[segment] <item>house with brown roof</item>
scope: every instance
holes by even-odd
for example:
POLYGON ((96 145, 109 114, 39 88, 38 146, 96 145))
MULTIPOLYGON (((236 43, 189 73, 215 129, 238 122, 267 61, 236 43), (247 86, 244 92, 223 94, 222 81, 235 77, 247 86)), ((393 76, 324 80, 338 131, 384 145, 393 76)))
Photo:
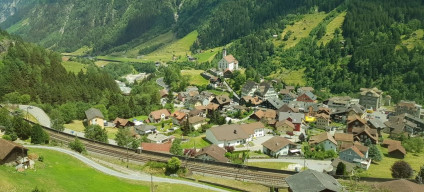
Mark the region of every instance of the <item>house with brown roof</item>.
POLYGON ((93 108, 91 108, 86 111, 85 110, 86 118, 89 126, 90 125, 98 125, 103 128, 104 128, 104 117, 102 113, 99 109, 93 108))
POLYGON ((212 143, 218 145, 219 147, 230 146, 235 146, 244 144, 248 142, 257 137, 265 136, 265 126, 260 122, 254 122, 256 123, 244 124, 240 124, 242 125, 236 124, 224 125, 210 128, 206 132, 206 139, 212 143))
POLYGON ((420 118, 422 109, 422 106, 415 103, 415 101, 406 101, 402 100, 396 105, 395 114, 395 115, 399 115, 407 113, 408 114, 412 115, 413 117, 420 118))
POLYGON ((149 123, 157 123, 163 120, 168 120, 171 115, 169 111, 166 109, 162 109, 160 110, 154 111, 150 113, 147 120, 145 120, 149 123))
POLYGON ((305 92, 299 95, 296 100, 302 102, 304 102, 313 103, 317 101, 317 97, 311 92, 307 91, 309 92, 305 92))
POLYGON ((375 186, 376 187, 379 189, 389 192, 423 192, 424 190, 424 185, 415 183, 405 179, 397 179, 399 180, 385 181, 387 182, 376 183, 375 186))
POLYGON ((294 148, 296 144, 283 137, 277 136, 275 136, 268 140, 263 143, 262 142, 263 149, 263 153, 266 154, 267 154, 273 157, 277 157, 281 155, 288 155, 290 150, 290 149, 294 148))
POLYGON ((389 156, 397 158, 403 159, 406 154, 406 151, 404 147, 402 146, 400 141, 388 139, 385 139, 382 144, 383 147, 387 147, 388 148, 388 152, 389 156))
POLYGON ((330 116, 324 113, 321 113, 315 116, 316 118, 316 124, 317 128, 321 128, 321 129, 325 128, 329 126, 331 122, 330 116))
POLYGON ((378 135, 377 130, 369 128, 370 127, 366 126, 362 128, 359 127, 352 130, 352 134, 354 135, 354 139, 355 141, 359 141, 363 143, 367 141, 368 139, 374 144, 378 144, 378 135))
POLYGON ((184 112, 180 110, 176 111, 171 114, 173 124, 180 125, 186 120, 187 114, 184 112))
POLYGON ((249 96, 245 96, 241 98, 240 103, 242 105, 244 105, 248 107, 257 106, 258 106, 264 101, 259 98, 260 97, 254 96, 256 97, 249 96))
POLYGON ((214 103, 219 105, 219 109, 221 109, 225 106, 230 104, 232 100, 230 99, 228 95, 218 95, 220 96, 216 96, 212 101, 214 103))
POLYGON ((192 116, 194 117, 189 117, 188 119, 190 126, 191 126, 196 130, 197 130, 203 125, 207 124, 206 119, 206 118, 198 116, 192 116))
POLYGON ((376 111, 379 107, 380 108, 383 103, 382 94, 383 96, 383 91, 379 90, 379 89, 375 87, 370 89, 368 88, 361 88, 360 91, 360 103, 358 103, 368 109, 371 108, 376 111))
POLYGON ((117 117, 113 122, 116 128, 121 128, 125 127, 134 126, 134 123, 126 119, 119 118, 117 117))
POLYGON ((2 165, 6 163, 14 162, 17 160, 27 156, 27 153, 28 149, 21 145, 14 142, 3 139, 0 138, 0 165, 2 165))
POLYGON ((390 145, 401 145, 401 141, 389 139, 384 139, 382 144, 381 145, 382 147, 386 147, 386 148, 390 145))
POLYGON ((340 148, 344 143, 344 145, 348 144, 349 145, 353 145, 354 141, 353 134, 341 133, 335 133, 334 136, 334 138, 338 144, 340 150, 340 148))
POLYGON ((363 127, 367 126, 367 121, 364 119, 363 119, 356 115, 352 116, 349 116, 347 122, 347 133, 352 133, 353 129, 356 128, 365 128, 363 127))
POLYGON ((268 109, 264 111, 263 110, 259 110, 254 113, 249 117, 258 121, 262 121, 261 120, 268 123, 273 122, 275 122, 276 116, 277 118, 277 113, 276 111, 271 109, 268 109))
POLYGON ((229 159, 225 157, 226 150, 214 144, 211 145, 203 148, 202 149, 194 154, 195 158, 201 159, 203 160, 220 162, 225 163, 229 162, 229 159))
POLYGON ((287 120, 282 120, 284 121, 277 121, 274 125, 276 132, 280 134, 284 134, 293 135, 294 129, 295 129, 295 125, 291 122, 287 120))
POLYGON ((239 66, 239 61, 232 55, 227 55, 227 52, 225 48, 223 51, 223 57, 218 63, 218 69, 221 71, 231 70, 230 71, 238 70, 239 66))
POLYGON ((320 134, 315 136, 310 137, 309 144, 312 145, 323 145, 325 151, 330 150, 336 151, 337 149, 337 143, 334 139, 333 136, 329 135, 331 134, 327 132, 324 132, 320 134))
POLYGON ((150 151, 163 153, 170 154, 170 149, 172 145, 172 143, 171 142, 165 143, 148 143, 142 142, 141 145, 141 149, 146 151, 150 151))

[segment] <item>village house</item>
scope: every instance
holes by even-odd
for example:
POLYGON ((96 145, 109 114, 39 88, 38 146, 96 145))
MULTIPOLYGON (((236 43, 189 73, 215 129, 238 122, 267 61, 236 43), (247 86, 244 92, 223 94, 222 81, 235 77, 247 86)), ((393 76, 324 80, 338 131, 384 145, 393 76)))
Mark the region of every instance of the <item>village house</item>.
POLYGON ((406 101, 402 100, 396 105, 395 114, 395 115, 399 115, 404 114, 406 113, 411 115, 417 118, 421 118, 420 117, 422 113, 422 109, 423 110, 421 105, 416 104, 415 101, 406 101))
POLYGON ((116 118, 113 122, 116 128, 122 128, 127 127, 134 126, 134 123, 126 119, 118 118, 116 118))
POLYGON ((229 159, 225 157, 226 150, 214 144, 211 145, 203 148, 202 149, 194 154, 195 158, 204 160, 208 161, 212 161, 225 163, 229 162, 229 159))
POLYGON ((249 117, 258 121, 260 121, 262 120, 268 123, 272 122, 272 120, 275 124, 275 120, 277 116, 277 112, 276 111, 271 109, 268 109, 264 111, 263 110, 259 110, 254 113, 249 117))
POLYGON ((377 88, 370 88, 372 89, 365 88, 361 88, 360 91, 360 103, 358 103, 368 109, 371 109, 376 110, 380 108, 383 103, 382 94, 383 96, 383 91, 382 91, 377 88))
POLYGON ((353 145, 354 141, 353 134, 341 133, 335 133, 334 136, 334 138, 337 143, 339 147, 339 148, 344 144, 353 145))
POLYGON ((278 112, 288 112, 295 113, 299 113, 299 108, 288 106, 290 105, 285 104, 280 108, 279 107, 278 112))
POLYGON ((136 125, 134 128, 136 133, 140 135, 143 135, 152 133, 156 132, 156 127, 152 125, 142 124, 140 125, 136 125))
POLYGON ((285 134, 290 135, 294 135, 294 133, 295 125, 291 122, 287 120, 283 120, 285 121, 277 121, 274 125, 275 129, 277 134, 281 134, 283 135, 285 134))
POLYGON ((219 95, 221 96, 217 96, 211 101, 214 103, 219 105, 219 108, 217 109, 222 109, 224 106, 229 105, 230 105, 231 101, 232 101, 229 97, 228 95, 219 95))
POLYGON ((283 101, 278 98, 271 98, 266 100, 259 106, 266 108, 276 110, 280 109, 284 104, 283 101))
POLYGON ((336 111, 340 109, 345 109, 349 107, 350 107, 351 101, 352 98, 348 96, 341 96, 337 97, 333 97, 327 100, 329 101, 323 103, 328 105, 327 106, 331 109, 336 111))
POLYGON ((171 142, 165 143, 148 143, 142 142, 141 145, 141 149, 147 151, 158 152, 160 153, 171 154, 170 151, 172 144, 171 142))
POLYGON ((248 96, 252 97, 254 96, 256 91, 258 88, 258 87, 257 83, 251 80, 248 80, 243 86, 241 90, 241 96, 243 97, 248 96))
POLYGON ((93 108, 91 108, 86 111, 85 112, 87 120, 88 125, 98 125, 103 128, 104 128, 104 117, 101 111, 97 109, 93 108))
POLYGON ((329 175, 325 173, 319 172, 312 169, 308 169, 301 172, 290 176, 285 179, 289 187, 288 191, 291 192, 343 192, 343 187, 336 179, 329 175))
POLYGON ((372 144, 378 144, 378 135, 377 130, 369 128, 368 126, 364 126, 366 127, 361 127, 353 128, 352 133, 354 136, 354 140, 357 141, 364 143, 368 140, 370 140, 372 144))
POLYGON ((237 59, 232 55, 227 55, 227 51, 225 48, 223 51, 223 57, 218 63, 218 68, 220 71, 224 71, 228 70, 231 71, 238 70, 239 68, 239 63, 237 59))
POLYGON ((317 101, 317 97, 311 92, 307 91, 308 92, 304 92, 298 96, 296 100, 302 102, 315 103, 317 101))
POLYGON ((405 157, 406 153, 406 151, 404 147, 402 146, 400 141, 388 139, 385 139, 383 142, 382 146, 388 148, 388 155, 391 157, 402 159, 405 157))
POLYGON ((281 90, 280 93, 282 101, 286 104, 290 103, 292 101, 296 100, 296 99, 298 96, 292 92, 289 92, 281 90))
POLYGON ((347 126, 347 133, 352 133, 353 129, 356 128, 365 128, 363 127, 367 126, 367 121, 364 119, 363 119, 356 115, 352 116, 350 116, 348 117, 347 126))
POLYGON ((299 131, 301 130, 301 126, 305 118, 304 114, 302 113, 298 113, 284 112, 280 112, 278 115, 278 121, 282 121, 287 120, 293 123, 295 127, 294 131, 299 131))
POLYGON ((330 124, 331 123, 330 116, 324 113, 321 113, 315 116, 316 120, 316 124, 317 128, 321 128, 322 129, 328 127, 330 124))
POLYGON ((210 128, 206 132, 206 139, 212 143, 218 145, 219 147, 230 146, 235 146, 245 144, 253 139, 253 138, 265 136, 265 126, 259 122, 255 122, 257 123, 243 124, 240 125, 236 124, 224 125, 210 128))
POLYGON ((196 130, 197 130, 203 125, 207 124, 206 119, 206 118, 198 116, 188 117, 189 125, 191 126, 196 130))
POLYGON ((174 111, 171 115, 172 119, 172 123, 176 125, 181 125, 186 119, 187 114, 184 112, 180 110, 178 111, 174 111))
POLYGON ((278 98, 278 96, 274 88, 271 83, 267 82, 263 82, 259 84, 256 95, 258 95, 261 99, 266 100, 273 98, 278 98))
POLYGON ((263 149, 263 153, 271 156, 272 157, 277 157, 281 155, 289 155, 290 149, 294 148, 296 144, 283 137, 277 136, 275 136, 268 140, 263 143, 262 142, 263 149))
POLYGON ((3 139, 0 138, 0 165, 2 165, 8 163, 14 162, 27 156, 27 153, 28 149, 21 145, 14 142, 3 139))
POLYGON ((312 145, 323 145, 323 147, 325 151, 331 150, 336 151, 337 149, 337 143, 331 135, 327 132, 324 132, 320 134, 315 136, 310 137, 309 144, 312 145))
POLYGON ((162 109, 160 110, 154 111, 150 113, 147 120, 145 120, 149 123, 158 123, 163 120, 168 120, 171 115, 167 109, 162 109))
POLYGON ((312 87, 299 87, 297 90, 298 94, 302 94, 308 92, 314 92, 314 88, 312 87))
POLYGON ((173 138, 162 134, 156 133, 154 134, 150 134, 147 136, 147 140, 148 139, 150 143, 165 143, 171 141, 172 141, 173 138))
POLYGON ((253 107, 258 106, 264 101, 259 98, 260 97, 254 96, 256 97, 249 96, 245 96, 241 98, 240 103, 242 105, 244 105, 248 107, 253 107))
POLYGON ((355 146, 351 146, 351 147, 340 151, 339 153, 339 157, 340 159, 351 163, 355 163, 357 166, 362 168, 366 170, 368 169, 371 163, 371 161, 372 160, 368 159, 368 154, 364 154, 355 146))

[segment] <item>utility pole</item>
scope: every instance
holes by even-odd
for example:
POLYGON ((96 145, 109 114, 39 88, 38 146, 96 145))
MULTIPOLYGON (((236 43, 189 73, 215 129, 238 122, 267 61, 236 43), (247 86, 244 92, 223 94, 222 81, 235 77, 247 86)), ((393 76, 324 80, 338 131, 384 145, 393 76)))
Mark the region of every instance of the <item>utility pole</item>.
POLYGON ((150 172, 151 180, 151 192, 154 192, 154 188, 152 187, 154 187, 153 182, 153 178, 151 173, 150 172))

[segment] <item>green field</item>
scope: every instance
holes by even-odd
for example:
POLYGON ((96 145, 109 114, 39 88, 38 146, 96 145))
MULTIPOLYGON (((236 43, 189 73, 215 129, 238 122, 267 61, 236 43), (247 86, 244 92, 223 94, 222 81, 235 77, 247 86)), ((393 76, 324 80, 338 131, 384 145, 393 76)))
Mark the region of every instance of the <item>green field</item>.
POLYGON ((275 40, 274 43, 276 46, 280 45, 284 43, 285 44, 284 49, 288 49, 293 47, 299 43, 302 38, 308 37, 310 33, 318 24, 322 22, 325 17, 328 15, 323 12, 319 12, 321 13, 308 14, 304 15, 304 17, 299 21, 292 25, 288 25, 284 30, 280 37, 280 38, 275 40), (292 31, 292 33, 290 37, 287 41, 283 41, 284 36, 286 35, 288 31, 292 31))
POLYGON ((318 45, 320 45, 322 42, 324 45, 326 44, 331 40, 334 38, 334 34, 336 29, 339 28, 341 33, 342 31, 342 26, 345 19, 346 13, 347 12, 342 12, 335 18, 326 26, 326 34, 318 41, 318 45))
MULTIPOLYGON (((366 177, 390 178, 392 178, 390 169, 391 167, 395 162, 400 160, 401 159, 392 158, 387 156, 388 152, 388 150, 389 149, 378 146, 379 150, 380 149, 383 154, 383 160, 377 164, 372 164, 369 168, 368 170, 361 174, 361 176, 366 177)), ((413 169, 417 172, 419 171, 420 167, 424 165, 424 152, 422 152, 416 155, 415 155, 411 153, 407 153, 407 154, 403 160, 409 163, 413 169)))
MULTIPOLYGON (((206 139, 205 135, 201 135, 197 137, 189 137, 189 141, 181 144, 181 145, 183 149, 194 148, 194 145, 197 149, 206 147, 212 144, 206 140, 206 139)), ((187 139, 187 137, 183 137, 186 139, 187 139)))
MULTIPOLYGON (((402 41, 401 44, 405 46, 410 50, 414 48, 415 46, 420 45, 424 45, 424 31, 423 29, 419 29, 419 30, 414 31, 410 36, 409 38, 405 39, 405 35, 401 36, 402 41)), ((396 49, 400 49, 402 47, 398 45, 397 47, 396 45, 396 49)))
POLYGON ((97 56, 96 58, 99 60, 105 60, 109 62, 143 62, 143 60, 141 59, 131 58, 123 57, 107 56, 97 56))
POLYGON ((71 72, 76 74, 79 73, 82 69, 84 73, 85 71, 86 73, 87 69, 86 66, 84 64, 72 61, 63 61, 62 64, 66 70, 66 71, 71 72))
POLYGON ((217 47, 215 48, 203 51, 204 52, 193 55, 193 57, 197 58, 197 62, 201 63, 208 62, 208 61, 211 62, 215 57, 219 50, 220 51, 221 51, 223 47, 217 47))
POLYGON ((6 29, 7 32, 11 34, 16 32, 20 29, 22 29, 20 28, 29 24, 29 19, 27 18, 24 20, 22 20, 18 22, 6 29))
POLYGON ((72 123, 66 124, 64 126, 65 128, 79 132, 84 132, 85 127, 84 126, 82 121, 78 120, 75 120, 71 122, 72 123))
MULTIPOLYGON (((30 153, 35 153, 44 157, 44 162, 36 162, 36 170, 28 170, 22 173, 17 173, 13 167, 0 166, 0 191, 10 191, 25 192, 30 191, 36 187, 42 190, 52 192, 68 192, 97 191, 102 192, 129 191, 127 192, 138 191, 150 192, 150 182, 140 182, 121 179, 104 174, 82 163, 78 160, 70 156, 58 152, 40 149, 30 149, 30 153)), ((162 183, 154 183, 155 191, 160 191, 164 192, 169 191, 209 191, 185 185, 162 183)))
POLYGON ((93 49, 87 46, 84 46, 79 49, 71 53, 62 53, 62 55, 71 56, 81 56, 85 55, 93 49))
POLYGON ((190 78, 189 83, 192 85, 198 86, 207 85, 209 84, 209 81, 201 76, 201 73, 205 72, 202 70, 181 70, 181 74, 184 75, 188 75, 190 78))
POLYGON ((175 37, 171 30, 169 32, 162 34, 139 45, 132 49, 126 52, 126 56, 131 57, 135 57, 139 56, 139 51, 142 49, 158 45, 162 44, 166 44, 170 43, 175 40, 175 37))
POLYGON ((304 74, 305 68, 294 71, 293 70, 289 70, 282 68, 283 69, 279 69, 276 73, 273 72, 269 77, 273 79, 277 79, 281 80, 288 85, 294 85, 305 86, 306 84, 306 82, 304 74))
POLYGON ((198 33, 197 31, 193 31, 181 39, 177 40, 176 40, 172 43, 153 52, 143 57, 143 60, 154 61, 171 61, 173 58, 173 56, 177 57, 177 60, 186 60, 186 54, 191 55, 190 47, 195 41, 197 39, 198 33))
POLYGON ((221 95, 225 95, 229 96, 230 94, 227 92, 225 92, 221 91, 213 89, 211 90, 206 90, 218 96, 221 95))

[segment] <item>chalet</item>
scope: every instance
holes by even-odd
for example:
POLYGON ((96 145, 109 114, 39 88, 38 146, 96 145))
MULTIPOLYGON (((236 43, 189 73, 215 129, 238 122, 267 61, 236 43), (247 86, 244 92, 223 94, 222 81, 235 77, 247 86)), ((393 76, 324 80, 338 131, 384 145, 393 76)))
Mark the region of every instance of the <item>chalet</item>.
POLYGON ((285 93, 287 92, 281 92, 280 90, 280 94, 283 102, 287 104, 291 102, 292 101, 296 100, 296 98, 299 97, 295 94, 291 92, 285 93))
POLYGON ((280 108, 279 107, 278 112, 285 112, 298 113, 299 111, 299 109, 294 107, 290 107, 289 105, 285 104, 280 108))
POLYGON ((404 147, 402 146, 400 141, 393 140, 389 139, 385 139, 383 142, 382 146, 388 148, 388 155, 392 157, 403 159, 405 157, 406 153, 406 151, 404 147))
POLYGON ((241 96, 243 97, 248 96, 252 97, 254 96, 256 91, 258 88, 258 84, 256 82, 249 80, 243 85, 243 86, 241 90, 241 96))
POLYGON ((309 92, 305 92, 303 93, 299 96, 298 96, 296 100, 298 101, 305 102, 313 103, 317 101, 317 97, 311 92, 307 91, 309 92))
POLYGON ((207 113, 209 113, 215 111, 219 109, 219 105, 214 103, 210 103, 210 104, 206 106, 207 113))
POLYGON ((339 152, 339 157, 340 159, 348 162, 357 164, 357 166, 367 170, 369 167, 371 163, 371 160, 367 159, 368 157, 368 156, 364 154, 355 146, 350 146, 352 147, 343 150, 339 152))
POLYGON ((193 117, 195 116, 202 117, 206 117, 206 114, 204 110, 197 108, 194 109, 189 112, 189 117, 193 117))
POLYGON ((134 126, 134 123, 126 119, 118 118, 116 118, 113 122, 116 128, 121 128, 125 127, 134 126))
POLYGON ((277 115, 277 113, 276 111, 271 109, 268 109, 264 111, 263 110, 259 110, 257 111, 253 114, 251 116, 252 119, 255 119, 259 121, 263 120, 268 121, 275 120, 277 115))
POLYGON ((189 117, 188 119, 190 126, 191 126, 196 130, 197 130, 203 125, 207 124, 206 119, 206 118, 198 116, 192 116, 194 117, 189 117))
POLYGON ((220 71, 224 71, 228 70, 232 71, 240 69, 239 68, 239 63, 237 59, 232 55, 227 55, 227 53, 225 49, 223 51, 223 57, 218 63, 218 68, 220 71))
POLYGON ((373 144, 378 144, 378 135, 377 130, 369 128, 370 127, 367 126, 363 127, 353 128, 352 133, 354 136, 354 140, 357 141, 364 143, 365 142, 369 139, 373 144))
POLYGON ((140 125, 136 125, 134 128, 136 133, 140 135, 143 135, 152 133, 156 132, 156 127, 152 125, 142 124, 140 125))
POLYGON ((255 122, 257 123, 243 124, 240 125, 236 124, 224 125, 210 128, 206 132, 206 139, 212 143, 218 145, 219 147, 230 146, 234 146, 244 144, 252 140, 253 138, 265 136, 265 126, 259 122, 255 122))
POLYGON ((348 96, 341 96, 339 97, 333 97, 329 99, 326 103, 324 102, 330 109, 337 110, 342 109, 346 109, 350 107, 351 101, 352 98, 348 96))
POLYGON ((316 118, 316 124, 317 128, 325 128, 329 126, 331 122, 330 117, 330 116, 324 113, 321 113, 315 116, 316 118))
POLYGON ((295 128, 295 125, 291 122, 287 120, 283 120, 285 121, 277 121, 274 125, 276 132, 280 134, 284 134, 293 135, 293 132, 295 128))
POLYGON ((346 144, 353 145, 354 141, 353 134, 341 133, 335 133, 334 136, 334 138, 337 143, 339 147, 344 144, 346 144))
POLYGON ((257 94, 261 99, 266 100, 274 98, 278 98, 278 96, 273 87, 271 83, 265 82, 261 82, 263 83, 260 83, 257 90, 257 94))
POLYGON ((406 113, 411 115, 419 119, 421 117, 422 111, 423 110, 421 105, 416 104, 415 101, 406 101, 402 100, 396 105, 395 114, 395 115, 399 115, 404 114, 406 113))
POLYGON ((320 172, 310 169, 301 172, 290 176, 285 179, 289 187, 288 191, 291 192, 338 192, 343 191, 343 186, 335 179, 331 176, 325 173, 320 172))
POLYGON ((89 125, 98 125, 103 128, 104 128, 104 117, 101 111, 97 109, 93 108, 91 108, 86 111, 85 112, 88 124, 89 125))
POLYGON ((289 152, 296 144, 283 137, 277 136, 275 136, 268 140, 263 143, 262 142, 263 149, 263 153, 266 154, 267 154, 273 157, 277 157, 281 155, 289 155, 289 152))
POLYGON ((263 102, 262 102, 261 106, 265 108, 276 110, 277 110, 283 106, 284 105, 283 101, 277 98, 272 98, 268 99, 263 102))
POLYGON ((171 142, 165 143, 148 143, 142 142, 141 145, 141 149, 147 151, 157 152, 161 153, 170 154, 170 151, 172 144, 171 142))
POLYGON ((180 110, 181 111, 176 111, 171 114, 173 124, 177 125, 181 125, 183 122, 184 121, 186 120, 187 114, 184 112, 180 110))
POLYGON ((230 104, 232 100, 228 97, 230 96, 224 95, 219 95, 221 96, 217 96, 211 101, 214 103, 219 105, 219 109, 222 109, 224 105, 225 106, 230 104))
POLYGON ((201 159, 203 160, 220 162, 225 163, 229 162, 229 159, 225 157, 226 150, 214 144, 211 145, 203 148, 202 149, 194 154, 195 158, 201 159))
POLYGON ((364 108, 358 104, 354 104, 350 106, 347 111, 347 116, 356 116, 354 115, 358 116, 363 119, 365 118, 366 114, 365 108, 364 108))
POLYGON ((411 181, 404 179, 397 179, 399 180, 395 180, 383 182, 375 184, 376 188, 380 189, 378 191, 397 192, 420 192, 424 191, 424 185, 421 185, 411 181))
POLYGON ((347 126, 347 133, 352 133, 353 129, 356 128, 365 128, 363 127, 367 126, 367 121, 363 119, 356 115, 352 116, 350 116, 348 117, 347 126))
POLYGON ((386 125, 379 119, 372 119, 368 120, 368 125, 370 128, 378 130, 378 131, 380 135, 380 130, 384 130, 386 127, 386 125))
POLYGON ((145 120, 149 123, 157 123, 163 120, 168 120, 171 115, 167 109, 162 109, 160 110, 154 111, 150 113, 147 120, 145 120))
POLYGON ((324 132, 320 134, 315 136, 310 137, 309 144, 312 145, 323 145, 325 151, 332 150, 336 151, 337 147, 337 143, 331 135, 327 132, 324 132))
POLYGON ((245 96, 241 98, 240 104, 243 105, 247 106, 248 107, 254 106, 258 106, 264 101, 259 98, 260 97, 254 96, 256 97, 249 96, 245 96))
POLYGON ((8 140, 2 139, 0 137, 0 165, 6 164, 7 163, 14 162, 17 160, 27 156, 27 153, 28 149, 21 145, 8 140))
POLYGON ((231 78, 233 75, 233 71, 229 70, 231 69, 226 69, 223 73, 224 78, 231 78))
POLYGON ((287 120, 293 123, 295 127, 294 131, 299 131, 301 130, 301 126, 305 117, 304 114, 300 113, 282 112, 281 111, 278 115, 278 121, 282 121, 287 120))

